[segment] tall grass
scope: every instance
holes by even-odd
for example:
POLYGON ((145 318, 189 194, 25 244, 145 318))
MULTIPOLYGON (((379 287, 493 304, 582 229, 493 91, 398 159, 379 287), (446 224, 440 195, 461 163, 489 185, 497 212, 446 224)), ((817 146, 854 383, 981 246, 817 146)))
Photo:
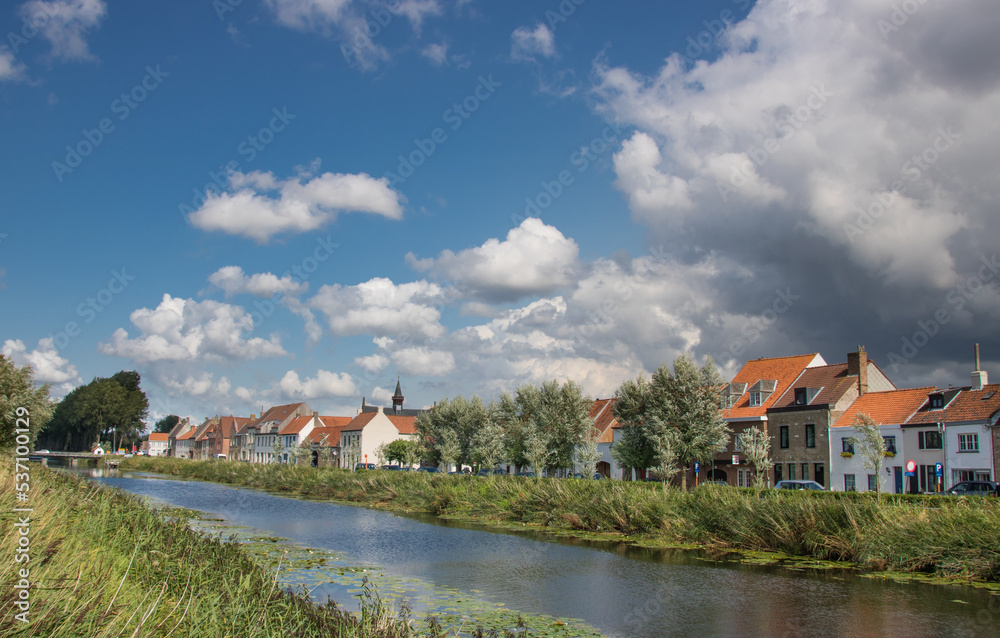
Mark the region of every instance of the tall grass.
MULTIPOLYGON (((0 566, 0 635, 92 637, 180 636, 214 638, 229 636, 269 638, 275 636, 325 637, 410 636, 410 627, 390 612, 370 590, 359 617, 331 605, 315 605, 305 592, 283 591, 276 583, 276 575, 254 564, 238 544, 192 532, 183 517, 163 517, 132 496, 33 466, 31 470, 30 562, 14 563, 12 550, 16 543, 15 514, 6 509, 0 515, 3 525, 3 545, 10 553, 0 566), (19 569, 26 567, 30 570, 30 623, 15 620, 19 569)), ((0 495, 5 503, 15 503, 12 465, 0 461, 0 495)))
POLYGON ((559 479, 533 480, 502 476, 490 478, 379 471, 354 473, 338 469, 171 459, 132 458, 123 467, 301 495, 312 498, 354 502, 391 509, 471 518, 489 522, 516 523, 559 530, 643 537, 667 542, 690 543, 721 549, 775 551, 797 556, 854 563, 865 569, 922 572, 987 581, 1000 581, 1000 503, 997 499, 884 495, 881 503, 868 494, 725 488, 707 485, 688 492, 664 488, 658 484, 559 479))

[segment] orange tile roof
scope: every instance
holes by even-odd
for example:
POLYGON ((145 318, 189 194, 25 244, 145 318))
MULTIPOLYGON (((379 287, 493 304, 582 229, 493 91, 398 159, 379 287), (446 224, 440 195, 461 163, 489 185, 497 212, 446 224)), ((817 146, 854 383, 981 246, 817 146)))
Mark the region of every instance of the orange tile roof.
MULTIPOLYGON (((982 390, 973 390, 969 387, 961 388, 960 391, 944 409, 932 410, 925 407, 912 419, 910 423, 932 422, 959 423, 973 421, 993 421, 1000 409, 1000 384, 989 384, 984 386, 982 390)), ((947 396, 948 390, 942 390, 947 396)))
POLYGON ((732 408, 723 409, 723 419, 739 419, 765 416, 766 410, 778 400, 805 369, 811 365, 826 365, 819 353, 811 354, 770 358, 764 358, 748 361, 731 381, 735 383, 747 383, 747 389, 732 408), (759 406, 749 406, 749 387, 761 380, 770 380, 777 381, 775 389, 759 406))
POLYGON ((301 416, 293 419, 283 428, 279 432, 279 434, 284 435, 298 434, 313 420, 313 416, 301 416))
POLYGON ((176 437, 175 436, 175 440, 188 440, 194 435, 195 431, 194 429, 191 429, 176 437))
POLYGON ((619 425, 613 413, 613 408, 616 398, 609 399, 598 399, 593 402, 589 412, 589 416, 593 421, 593 425, 598 437, 598 443, 609 443, 613 441, 613 428, 619 425))
POLYGON ((168 433, 157 433, 153 432, 155 433, 150 433, 148 440, 151 441, 162 441, 160 442, 168 441, 169 435, 168 433))
POLYGON ((342 428, 350 423, 353 419, 353 417, 336 416, 318 416, 323 425, 322 427, 335 427, 342 428))
POLYGON ((353 418, 343 429, 343 431, 355 431, 363 429, 379 412, 365 412, 353 418))
POLYGON ((335 447, 339 446, 340 438, 340 434, 343 429, 343 426, 321 426, 313 429, 307 437, 306 440, 312 443, 324 444, 329 447, 335 447), (325 442, 323 437, 326 437, 325 442))
POLYGON ((851 427, 857 414, 865 413, 873 419, 880 425, 894 425, 906 423, 927 399, 927 394, 935 390, 932 386, 917 388, 878 392, 869 392, 856 399, 832 427, 851 427))
POLYGON ((417 433, 415 416, 410 416, 390 415, 386 415, 396 428, 400 434, 415 434, 417 433))

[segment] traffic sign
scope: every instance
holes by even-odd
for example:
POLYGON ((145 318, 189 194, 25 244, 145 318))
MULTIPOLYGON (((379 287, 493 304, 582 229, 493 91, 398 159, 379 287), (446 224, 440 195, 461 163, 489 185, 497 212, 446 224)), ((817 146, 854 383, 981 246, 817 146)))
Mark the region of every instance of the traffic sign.
POLYGON ((694 470, 695 474, 698 474, 700 469, 700 465, 699 462, 695 462, 694 466, 694 470))
POLYGON ((936 476, 938 477, 942 477, 943 475, 943 464, 941 463, 936 463, 935 468, 936 476))
POLYGON ((913 460, 909 460, 906 464, 906 472, 910 473, 914 473, 916 470, 916 462, 913 460))

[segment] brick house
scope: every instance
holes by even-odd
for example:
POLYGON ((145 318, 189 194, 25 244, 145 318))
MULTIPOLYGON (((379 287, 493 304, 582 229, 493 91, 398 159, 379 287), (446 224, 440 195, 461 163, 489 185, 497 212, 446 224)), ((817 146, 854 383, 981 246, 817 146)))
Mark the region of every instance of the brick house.
POLYGON ((767 425, 771 446, 772 471, 773 485, 782 480, 813 480, 828 488, 831 464, 830 429, 858 397, 870 391, 886 391, 896 389, 893 384, 873 361, 868 360, 865 350, 859 347, 858 351, 847 354, 847 363, 818 366, 805 369, 782 396, 767 411, 767 425))

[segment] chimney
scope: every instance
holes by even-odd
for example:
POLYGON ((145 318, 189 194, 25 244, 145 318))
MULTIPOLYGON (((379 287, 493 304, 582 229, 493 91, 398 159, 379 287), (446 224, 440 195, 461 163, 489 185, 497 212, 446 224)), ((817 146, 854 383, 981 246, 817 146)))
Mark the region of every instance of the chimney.
POLYGON ((252 422, 256 417, 256 415, 255 414, 251 414, 249 418, 252 422))
POLYGON ((976 343, 974 349, 975 369, 972 373, 972 383, 971 390, 982 390, 984 386, 988 384, 988 373, 985 371, 980 369, 980 352, 979 343, 976 343))
POLYGON ((868 392, 868 382, 867 373, 868 361, 866 352, 864 346, 859 345, 857 352, 852 352, 847 354, 847 376, 858 376, 858 385, 859 397, 868 392))

